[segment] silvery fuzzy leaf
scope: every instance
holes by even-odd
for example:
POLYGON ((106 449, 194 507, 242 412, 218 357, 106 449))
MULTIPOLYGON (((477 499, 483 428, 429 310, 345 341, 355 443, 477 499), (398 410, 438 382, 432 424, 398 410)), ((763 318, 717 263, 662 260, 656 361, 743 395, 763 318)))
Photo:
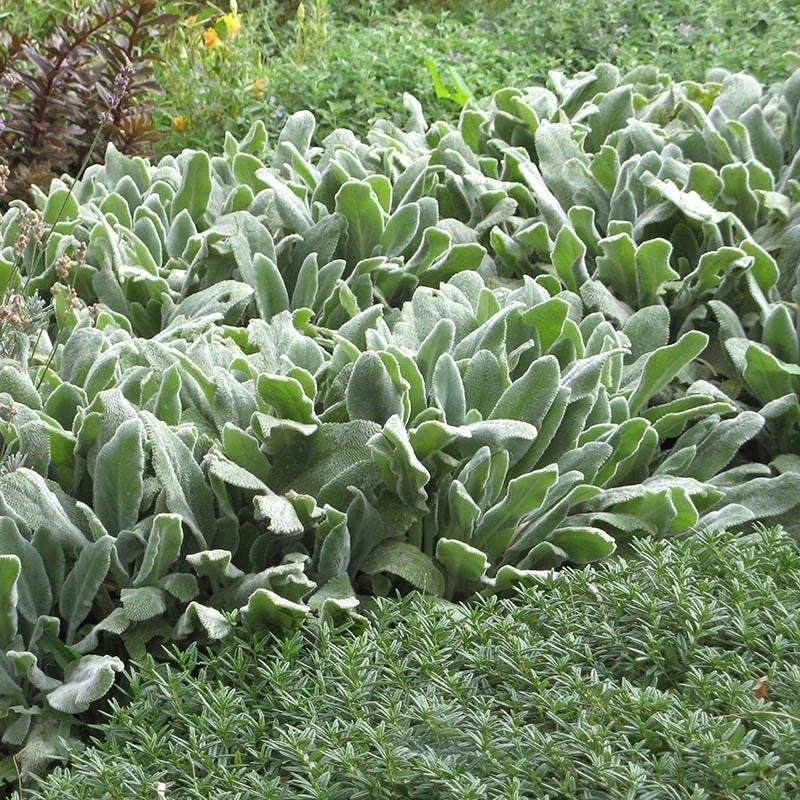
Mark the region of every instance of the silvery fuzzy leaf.
POLYGON ((24 526, 33 530, 43 527, 51 529, 61 544, 70 552, 77 553, 88 543, 86 536, 72 521, 53 490, 42 476, 24 467, 20 467, 14 471, 0 476, 0 509, 24 526))
POLYGON ((50 692, 46 697, 48 705, 59 712, 70 714, 77 714, 88 710, 91 704, 105 695, 114 684, 115 674, 124 670, 124 664, 119 658, 105 655, 85 655, 65 668, 64 684, 50 692))
POLYGON ((135 588, 122 588, 120 595, 120 600, 126 616, 133 622, 141 622, 164 614, 166 609, 165 590, 150 586, 135 588))
POLYGON ((144 456, 142 423, 137 419, 130 419, 122 423, 108 442, 101 447, 95 463, 95 476, 93 488, 93 507, 109 533, 114 535, 123 530, 132 528, 138 520, 143 491, 144 456))
POLYGON ((309 606, 293 602, 282 597, 271 590, 262 588, 254 591, 246 605, 240 609, 242 620, 256 630, 264 630, 278 632, 285 632, 293 630, 301 624, 310 612, 309 606))
POLYGON ((59 600, 59 612, 67 623, 66 642, 72 642, 79 625, 86 619, 95 601, 97 595, 108 573, 111 560, 111 553, 115 540, 110 536, 106 536, 85 546, 64 582, 59 600))
POLYGON ((203 635, 212 640, 219 640, 228 636, 233 629, 231 624, 223 614, 215 609, 196 602, 192 601, 177 622, 174 629, 174 638, 181 639, 193 634, 203 635))
POLYGON ((21 561, 16 555, 1 554, 0 559, 0 646, 4 649, 12 646, 17 634, 18 616, 17 608, 18 602, 17 582, 21 572, 21 561))
POLYGON ((50 612, 52 604, 52 595, 50 583, 41 555, 29 540, 22 535, 13 520, 3 516, 0 520, 0 553, 9 556, 14 555, 20 560, 21 571, 16 587, 18 599, 17 609, 21 615, 31 623, 35 623, 39 616, 50 612))
POLYGON ((421 552, 416 546, 403 542, 387 542, 374 549, 362 564, 361 571, 371 575, 384 572, 400 577, 424 593, 440 597, 444 594, 444 578, 430 557, 421 552))

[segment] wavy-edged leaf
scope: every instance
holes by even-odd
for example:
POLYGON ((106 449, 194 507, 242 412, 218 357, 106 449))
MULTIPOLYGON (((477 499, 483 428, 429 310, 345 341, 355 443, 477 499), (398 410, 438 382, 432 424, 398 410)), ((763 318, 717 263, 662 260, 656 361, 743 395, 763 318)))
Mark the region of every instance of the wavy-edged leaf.
POLYGON ((65 679, 64 684, 46 695, 47 703, 54 709, 63 713, 76 714, 84 712, 96 701, 105 696, 114 684, 116 673, 123 671, 125 665, 119 658, 106 655, 86 655, 68 666, 65 671, 65 679))

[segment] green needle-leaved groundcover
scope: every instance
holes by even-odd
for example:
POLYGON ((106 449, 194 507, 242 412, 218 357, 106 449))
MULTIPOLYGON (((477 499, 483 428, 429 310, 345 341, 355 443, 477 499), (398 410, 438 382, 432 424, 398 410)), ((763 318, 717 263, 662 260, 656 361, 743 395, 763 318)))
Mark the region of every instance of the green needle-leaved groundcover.
POLYGON ((118 704, 97 733, 99 741, 79 756, 70 770, 54 772, 34 797, 49 800, 154 798, 157 783, 168 800, 255 798, 375 799, 558 798, 562 800, 792 798, 800 781, 800 554, 785 533, 763 531, 741 538, 719 533, 671 543, 639 542, 634 558, 583 570, 548 574, 515 597, 454 606, 417 597, 376 603, 365 628, 307 624, 292 637, 280 639, 242 631, 211 652, 196 647, 174 652, 168 665, 149 659, 133 669, 128 701, 118 704))

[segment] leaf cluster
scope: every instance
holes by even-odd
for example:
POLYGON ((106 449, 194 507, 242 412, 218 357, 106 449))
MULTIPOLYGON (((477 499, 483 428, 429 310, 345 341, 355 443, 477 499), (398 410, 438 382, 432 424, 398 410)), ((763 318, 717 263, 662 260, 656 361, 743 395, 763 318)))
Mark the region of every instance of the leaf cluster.
POLYGON ((171 655, 168 665, 149 659, 132 669, 128 700, 116 703, 91 745, 67 770, 56 770, 30 798, 148 797, 158 781, 167 797, 263 798, 470 798, 542 796, 602 800, 627 796, 642 798, 781 798, 791 795, 798 780, 800 705, 798 602, 800 555, 786 534, 764 531, 744 538, 718 533, 673 543, 638 542, 634 559, 597 568, 543 575, 537 584, 504 601, 494 598, 455 608, 418 597, 376 603, 367 629, 306 626, 292 636, 279 639, 242 632, 210 652, 193 647, 171 655))
POLYGON ((85 162, 101 158, 107 144, 112 141, 123 153, 149 152, 157 135, 151 124, 152 94, 160 89, 152 79, 153 39, 173 18, 159 12, 154 0, 128 0, 122 4, 101 2, 71 18, 51 18, 49 33, 39 40, 22 35, 4 34, 0 56, 3 108, 0 158, 12 172, 7 186, 11 197, 28 197, 29 186, 47 187, 51 178, 66 172, 76 175, 85 162))
POLYGON ((611 64, 570 78, 554 73, 550 86, 500 90, 483 110, 465 107, 458 125, 427 122, 418 101, 407 96, 405 123, 377 122, 365 142, 343 129, 315 145, 315 120, 308 111, 292 115, 275 143, 260 122, 240 142, 229 135, 220 154, 188 150, 152 164, 108 146, 104 163, 91 166, 78 182, 54 181, 48 194, 34 192, 47 233, 37 254, 16 252, 26 210, 16 202, 0 220, 0 269, 31 293, 52 294, 63 258, 81 251, 70 271, 70 302, 55 297, 53 327, 40 332, 22 360, 0 364, 4 474, 0 475, 0 509, 4 526, 0 676, 10 703, 1 721, 6 747, 28 772, 44 767, 77 715, 106 693, 122 660, 182 639, 227 637, 238 623, 274 631, 294 628, 310 615, 338 621, 356 615, 365 597, 422 591, 452 601, 538 583, 543 569, 600 561, 642 536, 671 537, 723 526, 744 533, 762 519, 796 532, 800 488, 796 336, 797 272, 792 250, 798 222, 798 74, 766 90, 745 74, 718 73, 708 84, 676 83, 652 68, 624 76, 611 64))

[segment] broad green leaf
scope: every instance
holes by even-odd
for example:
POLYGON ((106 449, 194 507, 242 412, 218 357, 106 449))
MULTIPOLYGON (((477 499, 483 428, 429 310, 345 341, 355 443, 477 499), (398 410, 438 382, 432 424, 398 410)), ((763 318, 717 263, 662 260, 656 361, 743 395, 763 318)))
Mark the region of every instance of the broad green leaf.
POLYGON ((17 556, 21 565, 21 572, 16 586, 17 596, 17 609, 21 615, 31 623, 35 623, 39 616, 49 613, 52 605, 52 595, 50 583, 42 557, 39 552, 28 539, 22 536, 13 520, 7 517, 0 517, 0 553, 7 556, 17 556))
POLYGON ((626 359, 633 361, 648 353, 654 352, 661 347, 666 346, 669 340, 670 316, 669 310, 663 305, 650 305, 637 311, 628 319, 623 328, 623 332, 630 340, 630 355, 626 359))
POLYGON ((264 482, 244 468, 225 457, 217 451, 213 450, 206 455, 205 460, 209 473, 226 483, 246 490, 260 492, 267 491, 268 488, 264 482))
POLYGON ((464 385, 457 364, 449 353, 445 353, 439 359, 433 373, 431 392, 431 398, 442 411, 447 424, 458 426, 464 424, 466 412, 466 399, 464 385))
POLYGON ((564 527, 558 529, 547 537, 547 541, 567 553, 569 560, 579 564, 584 564, 603 559, 613 554, 616 549, 616 544, 613 538, 604 531, 598 528, 588 527, 564 527))
POLYGON ((290 308, 290 301, 287 287, 275 261, 260 253, 255 253, 250 280, 253 282, 256 304, 261 318, 264 322, 269 322, 280 313, 290 308))
POLYGON ((11 516, 21 525, 34 531, 43 526, 52 530, 59 542, 71 553, 77 553, 87 544, 88 540, 81 530, 71 520, 52 488, 44 478, 31 470, 21 467, 0 477, 0 510, 11 516))
POLYGON ((78 642, 73 645, 72 649, 81 654, 87 654, 97 650, 100 642, 99 636, 104 632, 110 633, 115 636, 119 636, 129 629, 131 621, 123 608, 117 607, 106 617, 98 623, 78 642))
POLYGON ((269 589, 260 588, 253 592, 245 606, 241 610, 242 620, 252 628, 256 630, 272 631, 276 633, 290 633, 303 623, 310 611, 309 606, 293 602, 282 597, 269 589))
POLYGON ((111 551, 114 546, 114 539, 110 536, 105 536, 97 541, 86 545, 69 573, 65 579, 59 600, 59 611, 67 624, 66 640, 69 644, 73 641, 79 625, 86 619, 108 573, 111 559, 111 551))
POLYGON ((403 419, 404 409, 401 391, 394 383, 384 362, 377 353, 369 351, 361 354, 353 367, 346 393, 346 406, 349 418, 353 420, 369 420, 382 425, 395 414, 403 419))
POLYGON ((226 617, 219 611, 192 600, 175 625, 174 636, 177 640, 193 634, 200 634, 211 640, 220 640, 225 638, 232 632, 233 627, 226 617))
POLYGON ((353 588, 347 575, 339 575, 329 581, 313 594, 308 600, 308 606, 311 610, 321 612, 324 616, 326 607, 331 605, 340 610, 350 611, 359 605, 359 601, 354 592, 353 588))
POLYGON ((133 528, 138 520, 144 489, 144 456, 142 423, 137 419, 131 419, 122 423, 111 438, 99 451, 95 465, 93 492, 93 508, 109 533, 115 535, 122 530, 133 528))
POLYGON ((698 447, 698 452, 691 465, 681 474, 705 482, 726 468, 743 445, 755 437, 764 426, 765 421, 763 416, 753 411, 744 411, 733 419, 721 421, 698 447))
POLYGON ((509 380, 497 357, 491 352, 487 350, 479 350, 469 361, 463 379, 465 398, 468 408, 475 409, 481 413, 482 417, 487 418, 500 400, 501 396, 509 387, 509 380))
POLYGON ((424 593, 439 597, 443 596, 445 585, 443 576, 431 558, 412 545, 404 542, 387 542, 374 549, 362 564, 361 571, 371 575, 384 572, 401 578, 424 593))
POLYGON ((380 249, 383 255, 390 258, 408 254, 407 249, 415 241, 420 220, 420 209, 418 203, 410 203, 399 207, 389 219, 383 232, 380 244, 380 249))
POLYGON ((382 429, 370 420, 357 420, 344 423, 325 423, 289 452, 283 452, 274 461, 270 484, 275 491, 281 493, 293 489, 297 492, 317 498, 319 502, 324 502, 325 491, 337 491, 351 484, 358 486, 375 481, 376 471, 368 441, 382 429))
POLYGON ((121 590, 120 599, 125 613, 132 622, 142 622, 165 613, 166 607, 164 590, 150 586, 135 588, 125 588, 121 590))
POLYGON ((335 211, 347 219, 347 231, 346 250, 348 263, 354 266, 359 261, 370 257, 375 249, 380 243, 384 232, 385 220, 385 213, 371 186, 367 183, 359 181, 349 181, 341 187, 336 196, 335 211))
POLYGON ((773 355, 752 342, 745 350, 743 377, 755 394, 764 404, 786 395, 794 393, 800 384, 800 365, 781 362, 773 355))
POLYGON ((166 575, 172 566, 178 559, 183 541, 183 534, 180 515, 175 514, 157 514, 153 519, 141 563, 133 583, 133 587, 151 585, 166 575))
POLYGON ((22 569, 19 557, 15 555, 0 554, 0 646, 4 650, 12 646, 17 633, 18 613, 18 598, 17 583, 22 569))
POLYGON ((427 495, 424 489, 431 477, 429 472, 417 457, 410 443, 409 436, 400 418, 395 415, 388 419, 382 430, 376 433, 367 443, 372 458, 379 468, 385 483, 399 498, 409 506, 422 512, 427 511, 427 495))
POLYGON ((106 655, 86 655, 66 668, 64 684, 51 692, 46 697, 48 705, 58 711, 68 714, 77 714, 88 710, 92 703, 106 695, 114 683, 116 674, 123 671, 125 665, 119 658, 106 655))
POLYGON ((194 151, 187 155, 180 186, 172 202, 170 215, 174 219, 184 208, 188 213, 193 221, 200 221, 208 209, 212 191, 211 164, 209 156, 205 151, 194 151))
POLYGON ((350 534, 348 529, 346 513, 328 507, 325 521, 320 526, 317 535, 321 542, 319 546, 319 555, 317 559, 317 581, 323 585, 340 575, 347 573, 350 561, 350 534))
POLYGON ((538 427, 542 422, 556 395, 560 379, 560 369, 557 359, 552 356, 543 356, 532 363, 523 376, 515 381, 506 389, 489 414, 489 419, 506 419, 523 421, 538 427))
POLYGON ((484 552, 465 543, 454 539, 440 538, 436 546, 436 558, 443 566, 447 584, 454 587, 471 583, 479 579, 484 575, 490 564, 484 552))
POLYGON ((479 522, 471 543, 478 546, 487 552, 491 558, 496 558, 504 551, 522 517, 540 508, 544 502, 550 489, 555 485, 559 477, 557 465, 551 465, 540 470, 515 478, 508 483, 505 495, 501 501, 484 514, 479 522))
POLYGON ((724 505, 739 505, 747 508, 752 515, 751 519, 766 519, 783 514, 797 507, 800 502, 800 473, 792 472, 785 472, 780 475, 773 477, 754 478, 725 492, 724 505))
POLYGON ((699 331, 688 331, 674 344, 661 347, 649 354, 641 375, 629 399, 630 415, 638 414, 644 407, 650 398, 670 383, 678 374, 685 367, 701 354, 708 344, 709 339, 708 335, 699 331))
POLYGON ((221 582, 229 582, 243 576, 243 572, 232 563, 232 555, 229 551, 216 549, 193 553, 186 555, 186 561, 200 577, 208 577, 221 582))
POLYGON ((253 501, 255 517, 258 520, 268 520, 268 530, 276 535, 289 536, 296 536, 303 533, 305 527, 293 505, 286 497, 270 493, 254 497, 253 501))
POLYGON ((180 515, 194 534, 200 547, 205 548, 213 533, 214 513, 212 492, 190 450, 165 424, 146 411, 142 411, 141 415, 152 450, 152 464, 157 477, 162 485, 168 511, 180 515))

